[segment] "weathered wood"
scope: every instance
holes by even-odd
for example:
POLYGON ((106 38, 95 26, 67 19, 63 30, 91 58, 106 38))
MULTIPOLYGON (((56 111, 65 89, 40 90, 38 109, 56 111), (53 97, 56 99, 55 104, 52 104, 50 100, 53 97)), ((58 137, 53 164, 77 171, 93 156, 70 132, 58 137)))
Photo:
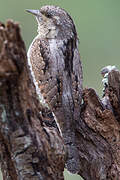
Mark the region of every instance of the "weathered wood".
POLYGON ((0 151, 1 155, 1 162, 3 177, 4 180, 10 179, 14 180, 21 179, 63 179, 63 173, 65 161, 65 147, 62 139, 56 127, 54 118, 48 110, 42 107, 37 98, 34 86, 31 81, 29 69, 27 66, 25 46, 21 38, 18 25, 10 21, 8 21, 6 25, 1 25, 0 30, 0 139, 1 147, 0 151))
MULTIPOLYGON (((4 180, 33 179, 42 179, 40 180, 52 179, 59 180, 64 179, 63 174, 67 155, 67 151, 51 110, 49 110, 41 104, 35 90, 34 84, 33 84, 30 71, 27 62, 25 46, 21 38, 18 24, 8 21, 6 25, 0 24, 0 147, 1 167, 4 180)), ((120 180, 120 72, 116 70, 117 71, 111 71, 108 75, 108 84, 105 88, 104 96, 101 101, 94 89, 85 89, 83 92, 83 103, 81 106, 80 119, 75 121, 75 136, 80 162, 80 169, 78 174, 87 180, 120 180)))
POLYGON ((120 108, 119 104, 120 80, 120 71, 111 71, 108 76, 108 84, 106 87, 104 97, 102 102, 96 93, 94 89, 85 89, 83 95, 84 102, 81 113, 81 119, 79 123, 76 127, 79 132, 77 134, 78 144, 81 162, 81 168, 80 173, 85 179, 90 180, 112 179, 119 180, 120 178, 120 129, 119 118, 120 118, 119 114, 120 108), (84 165, 84 171, 82 170, 84 165))

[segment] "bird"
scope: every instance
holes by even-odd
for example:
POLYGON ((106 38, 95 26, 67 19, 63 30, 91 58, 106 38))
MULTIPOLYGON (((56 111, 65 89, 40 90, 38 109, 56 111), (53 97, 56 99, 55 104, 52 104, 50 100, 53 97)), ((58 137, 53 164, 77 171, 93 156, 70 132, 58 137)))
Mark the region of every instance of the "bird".
POLYGON ((43 106, 49 109, 52 111, 58 125, 65 144, 67 148, 67 152, 66 167, 71 173, 75 173, 79 172, 80 168, 79 155, 78 150, 76 144, 75 132, 75 128, 76 124, 80 117, 80 108, 82 97, 82 67, 80 58, 80 54, 78 48, 79 41, 74 23, 70 15, 63 9, 57 6, 47 5, 42 7, 38 10, 27 9, 27 12, 32 13, 36 18, 38 24, 37 35, 32 42, 29 48, 27 56, 28 56, 28 65, 30 69, 33 81, 34 82, 39 99, 43 106))

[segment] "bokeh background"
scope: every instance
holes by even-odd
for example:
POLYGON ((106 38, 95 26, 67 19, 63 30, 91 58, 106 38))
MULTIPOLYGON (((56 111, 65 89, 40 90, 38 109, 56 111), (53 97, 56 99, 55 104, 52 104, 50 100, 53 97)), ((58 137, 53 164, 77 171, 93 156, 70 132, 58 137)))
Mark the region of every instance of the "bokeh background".
MULTIPOLYGON (((41 6, 49 4, 53 5, 57 5, 67 10, 72 17, 76 25, 77 30, 80 41, 80 47, 79 45, 81 57, 83 67, 84 83, 84 87, 92 87, 96 89, 97 92, 101 97, 102 93, 102 84, 101 82, 102 78, 100 74, 101 68, 107 65, 116 65, 119 69, 120 63, 120 0, 72 0, 19 0, 21 1, 15 0, 0 0, 0 21, 4 22, 8 19, 12 19, 20 23, 21 28, 21 32, 27 48, 28 50, 29 45, 32 41, 32 39, 36 36, 37 32, 37 24, 33 16, 25 12, 25 9, 39 9, 41 6)), ((77 180, 81 178, 77 176, 73 176, 69 174, 65 170, 65 180, 77 180)))

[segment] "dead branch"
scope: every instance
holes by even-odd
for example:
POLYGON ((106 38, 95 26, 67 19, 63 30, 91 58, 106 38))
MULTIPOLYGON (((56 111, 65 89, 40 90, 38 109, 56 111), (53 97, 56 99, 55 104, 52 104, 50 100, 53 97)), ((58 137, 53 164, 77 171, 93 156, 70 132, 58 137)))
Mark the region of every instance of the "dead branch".
MULTIPOLYGON (((11 180, 26 179, 52 179, 59 180, 64 179, 63 173, 67 156, 67 150, 62 139, 51 111, 41 105, 37 96, 34 85, 31 78, 31 74, 27 63, 26 52, 24 43, 20 35, 20 30, 18 24, 8 21, 5 26, 2 22, 0 25, 0 145, 1 167, 4 180, 11 179, 11 180)), ((85 89, 83 92, 83 100, 84 102, 81 106, 81 112, 79 120, 75 122, 76 132, 76 141, 78 152, 79 152, 80 166, 79 174, 86 180, 120 180, 120 92, 120 72, 114 70, 109 73, 108 78, 108 85, 106 86, 104 96, 102 100, 99 98, 94 89, 85 89)))

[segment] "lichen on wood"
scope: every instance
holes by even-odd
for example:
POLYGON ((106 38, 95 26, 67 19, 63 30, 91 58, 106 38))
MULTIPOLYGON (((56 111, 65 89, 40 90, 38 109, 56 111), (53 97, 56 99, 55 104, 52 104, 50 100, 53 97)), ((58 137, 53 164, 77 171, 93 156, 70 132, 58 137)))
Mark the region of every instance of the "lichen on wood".
MULTIPOLYGON (((0 146, 1 168, 4 180, 33 179, 33 180, 37 179, 44 180, 48 179, 60 180, 64 179, 63 173, 67 156, 67 150, 51 110, 41 104, 37 95, 31 76, 30 70, 27 61, 25 46, 20 34, 20 30, 19 25, 9 20, 5 25, 0 22, 0 146)), ((80 118, 75 123, 75 135, 77 148, 79 155, 80 165, 79 163, 80 171, 77 173, 87 180, 120 180, 120 93, 120 72, 117 70, 111 70, 108 75, 108 83, 104 90, 103 97, 101 100, 93 88, 83 89, 83 103, 79 106, 81 106, 80 118)))

